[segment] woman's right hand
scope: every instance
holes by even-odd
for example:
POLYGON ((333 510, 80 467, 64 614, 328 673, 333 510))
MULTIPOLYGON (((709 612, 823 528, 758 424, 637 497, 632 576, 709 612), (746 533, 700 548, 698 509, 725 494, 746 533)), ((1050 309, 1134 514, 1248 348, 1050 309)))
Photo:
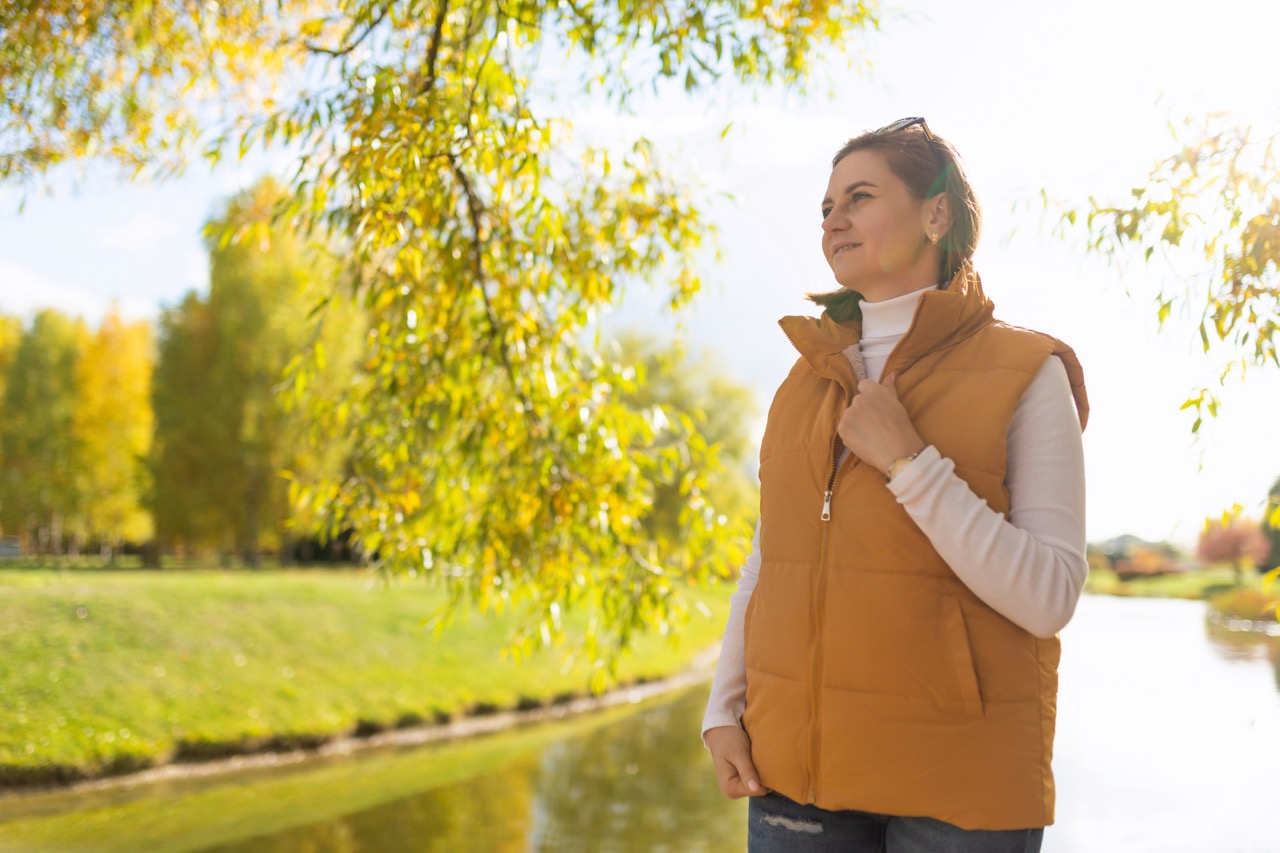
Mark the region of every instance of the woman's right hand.
POLYGON ((706 743, 712 756, 714 767, 722 792, 730 799, 759 796, 771 793, 760 782, 751 757, 750 740, 745 730, 738 726, 728 725, 708 729, 705 734, 706 743))

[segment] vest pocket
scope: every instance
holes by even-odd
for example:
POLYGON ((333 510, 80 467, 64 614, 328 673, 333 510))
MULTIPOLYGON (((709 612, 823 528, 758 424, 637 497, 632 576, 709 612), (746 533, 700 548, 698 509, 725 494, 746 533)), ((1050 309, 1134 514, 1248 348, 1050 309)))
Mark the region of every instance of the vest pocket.
POLYGON ((962 709, 965 716, 980 717, 985 713, 971 649, 970 640, 962 608, 958 599, 945 594, 942 598, 942 616, 945 624, 946 638, 951 665, 958 685, 962 709))

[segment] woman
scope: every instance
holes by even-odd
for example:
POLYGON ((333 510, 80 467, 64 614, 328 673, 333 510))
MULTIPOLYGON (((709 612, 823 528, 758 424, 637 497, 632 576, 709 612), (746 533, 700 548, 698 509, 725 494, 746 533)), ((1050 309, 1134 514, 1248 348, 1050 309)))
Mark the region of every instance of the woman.
POLYGON ((734 596, 702 734, 727 797, 749 796, 749 848, 752 852, 826 850, 902 853, 1036 851, 1055 808, 1051 762, 1059 655, 1058 630, 1071 618, 1086 574, 1081 434, 1088 410, 1081 369, 1071 349, 1052 337, 996 321, 971 262, 980 230, 980 209, 953 147, 914 117, 856 137, 837 152, 822 208, 822 248, 841 290, 810 297, 826 309, 820 318, 786 317, 779 323, 801 356, 773 399, 761 448, 761 516, 751 554, 734 596))

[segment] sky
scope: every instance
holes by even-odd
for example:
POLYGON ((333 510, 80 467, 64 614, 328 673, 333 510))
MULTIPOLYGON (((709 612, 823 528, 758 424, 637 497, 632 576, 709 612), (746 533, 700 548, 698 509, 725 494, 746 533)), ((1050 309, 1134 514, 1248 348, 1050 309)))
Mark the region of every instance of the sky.
MULTIPOLYGON (((661 284, 631 283, 625 302, 604 321, 606 329, 638 326, 712 351, 726 371, 754 390, 761 410, 750 431, 758 439, 769 399, 797 356, 775 323, 781 315, 812 313, 803 293, 835 286, 819 248, 819 206, 833 153, 850 135, 918 114, 959 149, 984 209, 984 233, 975 262, 1000 319, 1053 334, 1074 347, 1083 364, 1092 409, 1085 442, 1089 540, 1100 541, 1123 533, 1193 545, 1205 517, 1238 503, 1257 518, 1269 486, 1280 474, 1280 441, 1276 441, 1280 369, 1257 369, 1222 389, 1223 412, 1194 438, 1181 403, 1195 386, 1215 381, 1211 363, 1201 351, 1194 317, 1176 316, 1159 332, 1153 299, 1159 284, 1178 283, 1168 265, 1114 267, 1053 234, 1038 193, 1082 204, 1090 196, 1120 198, 1174 147, 1168 123, 1224 109, 1268 134, 1280 130, 1280 92, 1274 85, 1272 34, 1280 30, 1280 4, 1226 0, 1215 3, 1084 0, 1068 5, 1002 0, 973 4, 923 0, 883 10, 880 30, 848 40, 855 68, 838 59, 824 64, 824 78, 810 94, 724 90, 694 100, 674 93, 648 99, 626 117, 600 104, 562 105, 579 136, 618 144, 643 133, 689 185, 701 187, 719 231, 720 261, 708 255, 703 264, 704 291, 680 318, 665 311, 661 284)), ((158 185, 126 184, 101 167, 55 175, 53 195, 30 198, 20 213, 14 192, 0 192, 0 311, 27 317, 43 306, 58 307, 96 324, 114 301, 128 318, 153 318, 191 289, 208 290, 208 269, 199 229, 229 194, 249 184, 273 164, 266 156, 209 171, 197 164, 182 179, 158 185)))

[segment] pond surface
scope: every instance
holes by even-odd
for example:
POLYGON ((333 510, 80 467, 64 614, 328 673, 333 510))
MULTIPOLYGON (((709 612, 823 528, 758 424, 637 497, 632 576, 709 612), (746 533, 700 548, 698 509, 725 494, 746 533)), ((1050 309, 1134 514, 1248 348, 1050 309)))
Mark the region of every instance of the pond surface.
MULTIPOLYGON (((705 685, 662 700, 451 744, 387 749, 321 758, 298 765, 70 796, 63 794, 0 799, 0 851, 218 851, 224 853, 335 851, 745 851, 745 801, 728 802, 719 794, 698 731, 707 692, 705 685)), ((1111 851, 1280 851, 1280 641, 1237 637, 1207 625, 1199 602, 1085 597, 1064 633, 1055 764, 1058 788, 1058 821, 1046 834, 1044 853, 1111 851)))
POLYGON ((1202 602, 1085 596, 1062 637, 1063 649, 1059 690, 1059 721, 1054 763, 1058 786, 1057 823, 1046 834, 1045 853, 1064 851, 1210 851, 1214 853, 1280 851, 1280 645, 1275 638, 1234 635, 1207 622, 1202 602))

